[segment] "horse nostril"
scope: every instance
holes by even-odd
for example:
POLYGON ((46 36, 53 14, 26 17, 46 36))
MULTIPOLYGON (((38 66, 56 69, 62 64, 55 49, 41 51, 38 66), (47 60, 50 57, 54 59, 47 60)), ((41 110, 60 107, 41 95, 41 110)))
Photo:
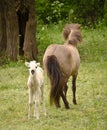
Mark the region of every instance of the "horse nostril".
POLYGON ((33 75, 35 71, 33 70, 31 70, 31 72, 33 75))

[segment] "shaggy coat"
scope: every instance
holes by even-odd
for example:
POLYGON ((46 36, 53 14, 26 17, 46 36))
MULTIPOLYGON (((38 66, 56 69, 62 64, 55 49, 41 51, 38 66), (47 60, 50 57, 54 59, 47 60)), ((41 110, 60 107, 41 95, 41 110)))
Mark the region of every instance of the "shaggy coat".
POLYGON ((77 48, 77 44, 81 42, 82 41, 82 37, 80 31, 80 25, 78 24, 67 24, 63 30, 63 35, 65 39, 65 43, 63 45, 53 44, 49 45, 46 50, 44 54, 43 61, 44 67, 50 80, 51 85, 50 96, 50 102, 51 104, 54 102, 56 106, 56 107, 60 107, 60 97, 62 97, 64 103, 66 108, 68 109, 69 108, 69 104, 66 98, 66 94, 68 86, 67 85, 68 80, 71 75, 72 75, 72 83, 73 99, 73 103, 76 104, 77 104, 76 99, 76 80, 78 72, 78 71, 80 64, 80 58, 79 53, 77 48))

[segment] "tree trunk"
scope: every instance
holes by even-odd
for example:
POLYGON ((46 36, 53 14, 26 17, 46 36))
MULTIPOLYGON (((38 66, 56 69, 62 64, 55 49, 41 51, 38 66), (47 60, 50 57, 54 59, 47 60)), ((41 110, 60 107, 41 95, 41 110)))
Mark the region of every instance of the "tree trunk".
POLYGON ((6 28, 7 40, 6 55, 9 59, 16 61, 17 59, 18 53, 19 39, 18 24, 17 16, 15 8, 15 4, 14 0, 9 1, 11 0, 7 1, 6 4, 6 28))
POLYGON ((7 40, 6 33, 6 25, 5 16, 4 18, 5 14, 4 10, 5 11, 3 4, 4 6, 4 1, 1 1, 0 4, 0 58, 2 54, 1 52, 4 52, 6 49, 6 40, 7 42, 6 38, 7 40))
POLYGON ((30 1, 28 0, 27 1, 29 9, 29 16, 26 26, 25 38, 24 43, 24 51, 26 56, 30 59, 37 59, 37 52, 36 39, 35 34, 36 36, 36 23, 35 10, 35 6, 31 6, 34 5, 35 5, 35 0, 30 1))
POLYGON ((37 59, 37 54, 36 37, 36 25, 35 8, 35 0, 30 0, 32 1, 26 0, 12 0, 6 1, 8 0, 4 0, 0 1, 0 58, 3 53, 1 52, 5 52, 5 54, 7 57, 8 58, 15 61, 17 60, 18 56, 26 56, 26 58, 30 60, 35 59, 37 59))

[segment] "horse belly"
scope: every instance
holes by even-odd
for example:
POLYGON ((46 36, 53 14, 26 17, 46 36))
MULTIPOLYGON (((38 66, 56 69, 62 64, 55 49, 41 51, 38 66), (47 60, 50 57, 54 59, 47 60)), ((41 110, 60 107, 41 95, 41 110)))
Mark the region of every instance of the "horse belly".
POLYGON ((62 52, 60 55, 57 55, 55 56, 59 59, 58 60, 63 72, 68 76, 73 75, 77 73, 78 73, 79 66, 80 64, 80 59, 78 51, 74 50, 70 51, 72 50, 69 51, 69 49, 65 51, 67 52, 65 53, 62 52))
POLYGON ((80 64, 80 58, 78 53, 74 53, 76 54, 72 54, 72 71, 71 75, 77 74, 78 72, 78 71, 80 64))
MULTIPOLYGON (((56 50, 54 54, 57 58, 61 68, 62 72, 68 76, 69 77, 71 73, 71 55, 69 51, 67 50, 65 49, 67 48, 63 48, 56 50)), ((62 45, 62 47, 63 47, 63 46, 62 45)))

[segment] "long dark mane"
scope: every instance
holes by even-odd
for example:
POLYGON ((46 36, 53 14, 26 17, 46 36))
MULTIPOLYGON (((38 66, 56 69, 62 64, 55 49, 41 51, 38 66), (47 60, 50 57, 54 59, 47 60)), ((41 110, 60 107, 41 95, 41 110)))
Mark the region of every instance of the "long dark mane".
POLYGON ((47 57, 47 61, 46 65, 47 69, 48 72, 47 72, 50 79, 51 84, 50 97, 50 103, 51 105, 54 101, 56 105, 59 105, 60 92, 62 88, 61 83, 61 72, 59 64, 56 57, 53 55, 47 57))

